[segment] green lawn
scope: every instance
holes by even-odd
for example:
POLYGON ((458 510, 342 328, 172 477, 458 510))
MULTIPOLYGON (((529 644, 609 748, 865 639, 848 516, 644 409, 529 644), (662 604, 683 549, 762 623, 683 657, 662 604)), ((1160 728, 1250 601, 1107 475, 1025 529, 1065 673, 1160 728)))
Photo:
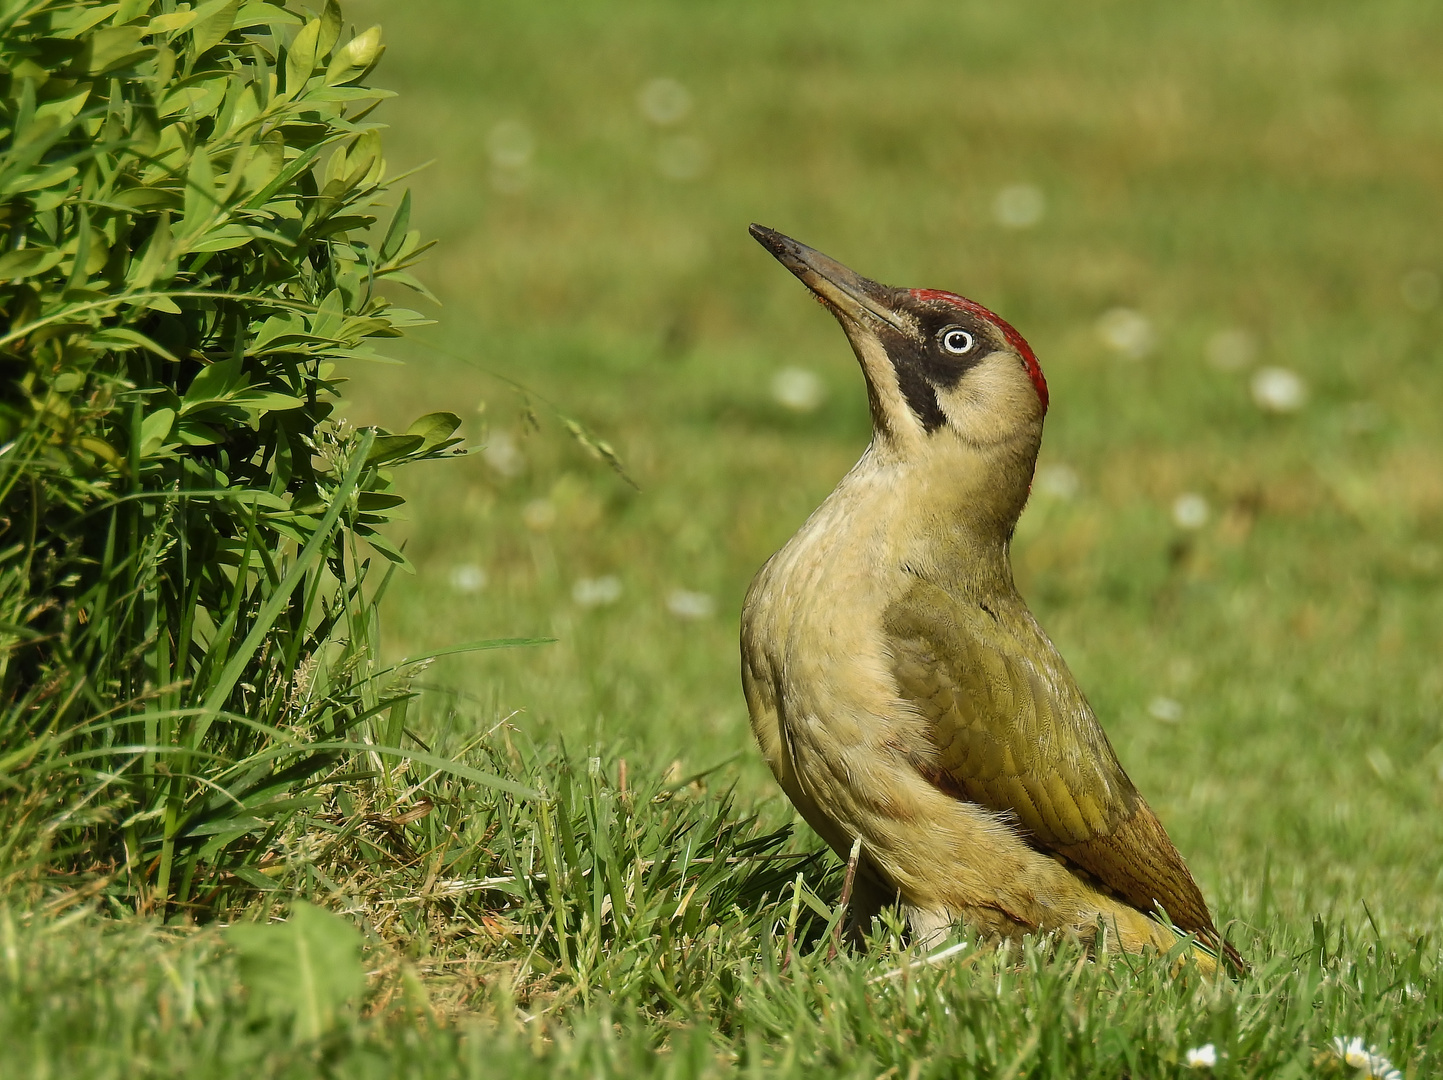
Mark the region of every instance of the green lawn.
POLYGON ((1278 912, 1299 920, 1320 909, 1424 928, 1437 918, 1443 832, 1443 542, 1442 307, 1410 308, 1404 278, 1443 269, 1443 85, 1432 74, 1428 42, 1443 18, 1422 4, 1233 6, 1114 4, 1086 16, 1065 5, 791 4, 488 5, 428 1, 357 7, 387 26, 392 162, 435 162, 414 180, 421 221, 442 243, 424 275, 445 302, 427 339, 449 355, 412 348, 406 368, 356 371, 352 414, 398 421, 425 407, 455 407, 471 436, 517 446, 525 470, 508 480, 480 458, 411 475, 413 579, 398 584, 387 624, 397 653, 498 633, 552 633, 549 650, 453 662, 434 677, 477 698, 482 723, 506 716, 536 737, 624 752, 651 766, 702 767, 729 757, 750 801, 775 790, 750 744, 737 678, 736 623, 745 584, 859 455, 868 435, 862 382, 838 327, 744 232, 751 219, 779 227, 888 283, 953 288, 987 303, 1021 328, 1043 360, 1053 397, 1041 468, 1070 468, 1078 489, 1070 500, 1039 490, 1014 546, 1020 585, 1078 675, 1130 769, 1227 915, 1254 920, 1268 863, 1278 912), (512 395, 489 371, 522 382, 611 441, 642 489, 635 493, 544 421, 531 435, 512 395), (1098 337, 1097 319, 1116 306, 1137 310, 1152 324, 1156 347, 1140 361, 1122 358, 1098 337), (1270 416, 1251 401, 1250 378, 1266 365, 1295 370, 1310 392, 1300 412, 1270 416), (694 105, 672 128, 647 123, 637 91, 656 76, 682 78, 694 105), (1019 231, 994 222, 995 193, 1012 183, 1035 183, 1047 200, 1041 222, 1019 231), (771 380, 785 366, 815 372, 827 395, 815 413, 793 415, 772 399, 771 380), (673 138, 700 139, 710 162, 694 180, 667 180, 654 159, 673 138), (526 125, 535 149, 521 171, 494 165, 487 141, 505 123, 526 125), (1221 372, 1205 359, 1209 340, 1233 327, 1257 343, 1248 368, 1221 372), (590 610, 571 601, 577 580, 617 576, 621 598, 590 610), (711 595, 714 618, 680 621, 665 606, 675 588, 711 595), (1193 532, 1171 522, 1173 500, 1190 491, 1206 498, 1210 519, 1193 532), (458 592, 452 575, 474 564, 488 576, 482 591, 458 592), (1182 706, 1173 724, 1148 713, 1158 696, 1182 706))
MULTIPOLYGON (((779 2, 352 0, 348 18, 383 23, 389 48, 377 81, 402 93, 384 107, 392 171, 434 162, 411 181, 421 228, 442 241, 420 275, 443 301, 435 325, 396 349, 407 364, 351 371, 348 415, 397 425, 426 410, 454 409, 485 454, 411 470, 407 551, 418 569, 387 596, 387 650, 398 657, 486 636, 551 635, 552 646, 447 659, 427 671, 420 734, 452 746, 504 722, 544 750, 513 757, 516 774, 556 791, 559 755, 575 764, 572 899, 482 893, 374 938, 378 979, 368 1014, 321 1048, 278 1044, 243 1018, 229 960, 213 935, 0 921, 9 1024, 36 1032, 32 1060, 59 1075, 312 1073, 319 1061, 346 1075, 692 1074, 1095 1077, 1183 1075, 1185 1049, 1215 1043, 1218 1076, 1354 1075, 1325 1050, 1335 1035, 1373 1042, 1412 1080, 1441 1069, 1443 852, 1443 303, 1443 87, 1436 56, 1443 11, 1420 0, 1297 3, 779 2), (823 915, 838 897, 832 860, 807 866, 805 894, 789 861, 722 865, 745 845, 715 821, 727 788, 763 833, 792 818, 752 744, 738 680, 737 619, 748 579, 828 492, 869 438, 862 381, 835 322, 746 234, 750 220, 777 227, 882 281, 962 291, 1013 321, 1037 350, 1053 392, 1038 484, 1013 546, 1020 586, 1081 681, 1120 754, 1257 972, 1235 987, 1171 978, 1165 962, 1084 964, 1070 947, 966 958, 913 973, 898 954, 829 959, 823 915), (687 873, 647 875, 716 828, 718 861, 685 904, 687 873), (614 445, 637 490, 569 438, 555 410, 614 445), (821 401, 808 412, 781 404, 773 380, 787 368, 812 373, 821 401), (1289 412, 1259 406, 1270 367, 1300 376, 1306 400, 1289 412), (616 792, 621 758, 640 792, 719 764, 701 783, 655 800, 616 792), (602 861, 623 879, 643 918, 603 912, 602 861), (102 980, 126 993, 39 992, 102 980), (786 920, 802 927, 786 963, 786 920)), ((540 811, 456 793, 478 815, 544 836, 540 811)), ((352 908, 372 928, 386 905, 363 895, 352 908)), ((772 853, 815 847, 800 829, 772 853)))

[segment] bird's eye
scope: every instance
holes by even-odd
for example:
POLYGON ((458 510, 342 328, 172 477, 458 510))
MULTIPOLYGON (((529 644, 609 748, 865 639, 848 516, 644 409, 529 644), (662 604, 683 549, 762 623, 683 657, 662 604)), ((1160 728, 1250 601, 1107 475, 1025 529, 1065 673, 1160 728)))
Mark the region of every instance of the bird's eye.
POLYGON ((958 327, 947 327, 938 336, 943 349, 949 353, 956 355, 964 355, 974 347, 974 337, 967 331, 958 327))

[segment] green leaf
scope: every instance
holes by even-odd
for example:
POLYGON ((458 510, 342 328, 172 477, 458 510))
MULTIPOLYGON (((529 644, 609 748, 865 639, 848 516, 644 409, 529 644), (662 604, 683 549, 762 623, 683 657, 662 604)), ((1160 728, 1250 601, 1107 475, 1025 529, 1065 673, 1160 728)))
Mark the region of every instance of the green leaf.
POLYGON ((408 188, 403 194, 399 205, 388 227, 380 248, 383 261, 390 262, 399 251, 407 233, 411 211, 411 195, 408 188))
POLYGON ((214 174, 208 153, 203 146, 197 146, 193 153, 187 175, 184 199, 184 213, 178 230, 182 236, 195 240, 212 218, 217 208, 214 185, 214 174))
POLYGON ((381 492, 363 492, 358 495, 357 506, 360 511, 367 512, 377 512, 393 508, 405 503, 404 496, 381 492))
POLYGON ((183 445, 192 446, 214 445, 222 441, 223 436, 219 430, 194 418, 182 418, 175 429, 175 435, 176 441, 183 445))
POLYGON ((142 307, 174 315, 181 314, 181 309, 173 300, 163 295, 156 295, 147 299, 142 307))
POLYGON ((236 393, 229 398, 227 403, 256 412, 276 412, 293 410, 306 404, 303 400, 293 395, 256 387, 250 387, 236 393))
MULTIPOLYGON (((79 171, 76 167, 68 165, 58 165, 17 179, 9 188, 10 195, 43 190, 55 187, 74 177, 79 171)), ((51 194, 63 200, 69 194, 69 190, 51 194)))
POLYGON ((341 146, 336 149, 327 163, 323 177, 323 188, 330 188, 333 182, 343 181, 347 171, 347 152, 345 147, 341 146))
POLYGON ((321 27, 316 48, 316 58, 322 58, 330 53, 339 37, 342 25, 342 13, 336 0, 327 0, 321 16, 321 27))
POLYGON ((265 320, 257 332, 251 346, 251 351, 258 353, 273 342, 306 336, 306 326, 299 315, 288 312, 283 314, 271 316, 265 320))
POLYGON ((402 667, 449 655, 497 649, 537 646, 556 643, 556 638, 498 638, 478 640, 445 647, 434 651, 406 658, 397 665, 402 667))
POLYGON ((40 273, 51 268, 60 262, 63 257, 63 252, 39 248, 27 248, 5 253, 0 259, 0 281, 15 280, 40 273))
POLYGON ((165 96, 158 109, 160 117, 172 117, 183 118, 191 123, 209 117, 220 108, 232 83, 232 76, 224 75, 188 81, 165 96))
POLYGON ((160 34, 170 34, 185 29, 194 23, 199 15, 198 11, 189 8, 152 17, 144 30, 144 35, 149 36, 160 34))
POLYGON ((169 211, 163 211, 156 220, 152 233, 147 240, 140 259, 132 261, 127 277, 127 285, 136 290, 144 290, 166 275, 173 248, 172 228, 169 211))
POLYGON ((290 1023, 296 1036, 306 1041, 316 1041, 335 1027, 340 1017, 357 1005, 365 989, 365 973, 361 958, 363 939, 358 929, 342 917, 298 899, 292 903, 290 919, 283 923, 242 923, 227 928, 226 940, 236 952, 241 981, 248 992, 252 1016, 290 1023))
MULTIPOLYGON (((16 121, 11 143, 0 160, 0 194, 8 198, 17 190, 17 186, 25 183, 33 166, 69 128, 51 116, 30 120, 16 121)), ((32 83, 26 79, 23 86, 30 88, 32 83)))
POLYGON ((123 189, 111 196, 110 202, 118 206, 143 211, 162 209, 178 210, 183 208, 183 197, 178 193, 164 188, 136 186, 123 189))
MULTIPOLYGON (((436 297, 425 285, 412 275, 403 271, 395 270, 386 270, 377 274, 378 278, 382 276, 388 280, 405 286, 434 302, 438 302, 436 297)), ((423 319, 412 325, 423 325, 428 324, 432 321, 423 319)))
POLYGON ((74 226, 75 238, 73 242, 75 247, 75 257, 70 275, 65 287, 67 291, 80 289, 84 287, 87 281, 86 267, 90 257, 91 231, 89 212, 87 207, 81 205, 77 210, 74 226))
POLYGON ((175 410, 163 408, 153 412, 144 418, 141 426, 140 441, 140 454, 142 458, 148 457, 160 450, 170 432, 176 416, 175 410))
MULTIPOLYGON (((409 573, 414 573, 414 567, 406 557, 403 552, 384 536, 371 530, 366 530, 363 534, 366 541, 374 550, 388 560, 409 573)), ((356 532, 362 532, 359 527, 356 532)))
POLYGON ((322 19, 316 18, 307 23, 295 36, 287 53, 285 92, 288 97, 294 98, 300 91, 316 66, 317 48, 322 27, 322 19))
POLYGON ((290 603, 291 596, 329 547, 332 536, 345 503, 356 486, 371 449, 372 432, 366 432, 362 436, 341 482, 331 494, 331 502, 315 531, 297 556, 284 577, 255 615, 249 633, 233 653, 207 693, 204 704, 205 711, 193 734, 194 744, 199 745, 248 665, 270 633, 282 609, 290 603))
POLYGON ((36 118, 53 117, 63 126, 68 126, 79 113, 91 94, 92 86, 88 83, 79 83, 69 94, 50 100, 36 109, 36 118))
POLYGON ((302 17, 294 13, 265 0, 247 0, 240 10, 235 20, 235 28, 245 28, 258 25, 283 26, 301 25, 303 21, 302 17))
POLYGON ((33 13, 47 9, 52 33, 58 38, 72 40, 81 38, 83 34, 115 12, 112 5, 94 4, 17 3, 13 1, 5 6, 11 10, 4 15, 7 27, 13 17, 9 12, 28 7, 33 13))
POLYGON ((336 53, 328 66, 325 81, 329 87, 349 81, 362 73, 378 59, 381 51, 381 27, 377 25, 354 37, 336 53))
POLYGON ((415 452, 424 445, 423 437, 415 435, 378 434, 366 461, 367 466, 388 463, 415 452))
POLYGON ((82 436, 78 441, 78 445, 83 449, 97 456, 113 467, 119 468, 123 466, 124 460, 109 443, 95 436, 82 436))
POLYGON ((257 209, 265 206, 272 196, 309 168, 326 144, 321 142, 312 146, 289 164, 263 188, 255 194, 244 204, 247 209, 257 209))
POLYGON ((232 868, 233 875, 249 884, 253 887, 263 892, 273 892, 278 890, 276 883, 265 875, 250 867, 240 866, 232 868))
POLYGON ((192 381, 183 398, 182 415, 189 413, 202 406, 226 401, 242 386, 245 378, 242 368, 242 361, 238 358, 224 361, 214 362, 201 370, 192 381))
MULTIPOLYGON (((247 833, 264 831, 273 823, 269 820, 256 817, 230 817, 215 821, 201 823, 186 830, 186 835, 190 837, 213 835, 222 835, 239 836, 247 833)), ((274 888, 274 884, 262 874, 258 876, 265 880, 266 884, 274 888)))
MULTIPOLYGON (((428 752, 375 744, 337 741, 321 741, 306 744, 307 751, 340 750, 365 753, 416 761, 438 771, 471 781, 482 786, 506 792, 522 798, 535 799, 543 797, 539 791, 506 778, 483 772, 454 759, 428 752)), ((492 648, 548 643, 554 639, 515 639, 510 641, 486 642, 457 647, 455 651, 466 652, 492 648)), ((433 655, 445 655, 449 650, 442 650, 433 655)))
POLYGON ((216 230, 188 246, 189 250, 196 253, 225 251, 243 247, 256 239, 258 234, 244 226, 229 226, 216 230))
POLYGON ((310 319, 310 333, 319 338, 334 339, 339 336, 345 313, 345 300, 339 289, 333 289, 323 300, 314 316, 310 319))
POLYGON ((260 190, 270 183, 280 174, 284 164, 285 140, 279 132, 273 131, 266 134, 262 140, 254 147, 251 157, 244 170, 243 187, 245 191, 250 192, 260 190))
POLYGON ((119 6, 113 20, 115 25, 122 25, 140 18, 153 6, 155 0, 120 0, 119 6))
POLYGON ((151 78, 152 84, 158 92, 171 82, 177 63, 177 57, 174 50, 165 45, 158 45, 153 58, 151 78))
POLYGON ((212 0, 197 9, 197 20, 192 31, 190 51, 193 62, 221 42, 233 27, 240 5, 240 0, 212 0))
POLYGON ((141 39, 148 32, 145 28, 127 25, 98 30, 86 38, 84 48, 73 66, 78 72, 92 76, 102 75, 113 69, 138 60, 152 50, 141 47, 141 39))
POLYGON ((91 339, 94 343, 121 351, 137 347, 144 348, 171 362, 179 362, 178 358, 154 340, 138 331, 127 327, 114 327, 99 331, 91 339))
POLYGON ((422 437, 421 450, 426 452, 447 441, 460 425, 462 421, 458 415, 448 412, 434 412, 422 416, 410 425, 405 434, 422 437))
POLYGON ((274 493, 256 489, 235 491, 226 493, 227 496, 247 505, 259 507, 271 512, 286 512, 291 509, 290 505, 282 498, 274 493))

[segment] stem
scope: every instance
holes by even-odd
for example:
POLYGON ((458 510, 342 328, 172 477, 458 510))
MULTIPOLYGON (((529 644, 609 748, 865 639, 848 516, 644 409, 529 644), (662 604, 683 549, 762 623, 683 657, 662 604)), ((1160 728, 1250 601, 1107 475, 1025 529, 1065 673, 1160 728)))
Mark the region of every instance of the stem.
MULTIPOLYGON (((845 910, 850 903, 858 863, 862 846, 862 840, 859 836, 854 842, 849 857, 839 906, 845 910)), ((836 957, 842 934, 842 920, 839 919, 834 928, 828 954, 829 961, 836 957)))

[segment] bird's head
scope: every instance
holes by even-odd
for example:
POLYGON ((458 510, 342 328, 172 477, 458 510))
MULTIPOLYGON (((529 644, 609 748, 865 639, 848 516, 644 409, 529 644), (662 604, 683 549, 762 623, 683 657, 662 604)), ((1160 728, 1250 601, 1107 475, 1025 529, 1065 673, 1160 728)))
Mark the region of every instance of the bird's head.
POLYGON ((946 291, 889 287, 858 275, 831 258, 776 231, 753 224, 750 233, 815 293, 837 318, 850 341, 866 376, 876 437, 893 451, 907 457, 937 449, 939 441, 983 451, 996 448, 1010 457, 1025 459, 1029 482, 1049 398, 1046 383, 1031 347, 1011 325, 976 302, 946 291))

